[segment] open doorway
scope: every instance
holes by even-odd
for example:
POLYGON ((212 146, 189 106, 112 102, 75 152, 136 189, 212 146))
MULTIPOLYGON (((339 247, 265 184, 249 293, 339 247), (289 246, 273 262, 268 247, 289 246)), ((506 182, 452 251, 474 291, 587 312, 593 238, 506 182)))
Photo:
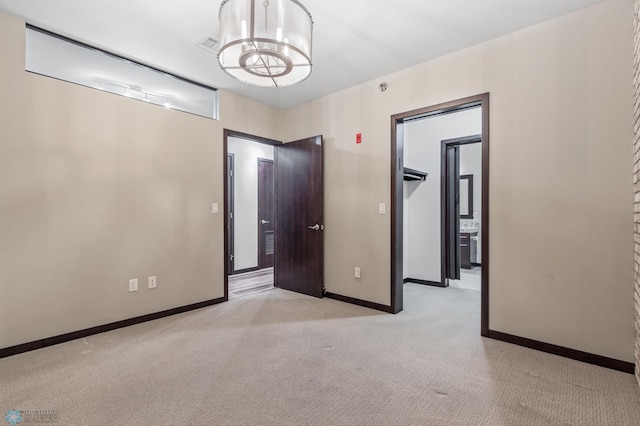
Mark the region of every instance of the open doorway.
POLYGON ((323 151, 322 135, 306 138, 286 143, 230 130, 224 128, 223 143, 223 175, 225 207, 224 224, 224 299, 228 299, 267 290, 275 287, 317 297, 324 296, 323 151))
POLYGON ((227 204, 226 209, 228 224, 228 295, 230 299, 270 290, 274 288, 274 245, 275 235, 274 228, 275 200, 274 170, 275 146, 262 140, 235 136, 230 136, 226 138, 227 154, 227 204))
MULTIPOLYGON (((461 136, 478 135, 481 142, 481 170, 478 188, 481 190, 481 200, 479 208, 465 206, 467 219, 473 221, 473 212, 478 211, 478 227, 483 231, 477 263, 482 265, 480 270, 481 334, 486 336, 488 332, 489 306, 489 212, 488 208, 489 168, 489 93, 483 94, 394 115, 391 119, 392 132, 391 191, 391 310, 395 314, 403 309, 403 287, 407 264, 404 235, 407 218, 405 195, 405 179, 415 181, 414 185, 419 185, 432 177, 431 183, 439 194, 442 180, 446 179, 444 167, 440 166, 444 153, 440 151, 442 142, 461 136), (479 131, 466 131, 440 138, 435 147, 437 153, 428 157, 438 164, 431 169, 436 171, 435 176, 427 167, 417 166, 406 162, 405 132, 410 131, 408 123, 472 110, 479 112, 479 131)), ((446 216, 441 210, 442 203, 446 203, 444 191, 431 208, 438 213, 429 220, 423 220, 421 225, 433 227, 436 237, 432 239, 433 253, 421 257, 422 266, 430 265, 433 274, 424 280, 428 284, 441 286, 451 284, 451 278, 447 278, 444 270, 446 266, 447 247, 443 247, 445 239, 440 237, 446 216)), ((448 219, 458 228, 452 235, 454 241, 449 241, 460 260, 460 239, 461 217, 448 219)), ((453 203, 460 203, 460 169, 450 175, 456 177, 453 182, 458 194, 453 194, 453 203)))

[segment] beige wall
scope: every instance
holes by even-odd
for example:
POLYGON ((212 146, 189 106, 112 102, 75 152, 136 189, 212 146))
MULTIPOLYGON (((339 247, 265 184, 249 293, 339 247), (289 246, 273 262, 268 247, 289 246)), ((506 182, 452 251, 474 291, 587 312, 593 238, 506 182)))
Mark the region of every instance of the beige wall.
POLYGON ((610 0, 586 9, 328 96, 287 111, 281 117, 281 140, 291 140, 322 133, 326 141, 325 162, 325 274, 327 291, 388 305, 390 273, 390 217, 377 214, 378 203, 390 201, 390 115, 485 92, 491 93, 490 213, 491 217, 490 329, 632 362, 634 358, 632 225, 633 221, 631 79, 632 0, 610 0), (353 279, 353 266, 362 267, 362 279, 353 279), (389 83, 386 93, 376 90, 380 81, 389 83), (355 133, 363 133, 363 145, 355 145, 355 133))
POLYGON ((223 127, 267 137, 277 137, 277 110, 226 92, 220 92, 221 121, 214 121, 24 72, 24 21, 0 13, 0 218, 0 348, 223 296, 223 216, 211 214, 211 202, 223 203, 222 140, 223 127), (140 291, 128 294, 128 279, 139 278, 140 291), (157 275, 158 287, 153 290, 146 289, 147 276, 157 275))

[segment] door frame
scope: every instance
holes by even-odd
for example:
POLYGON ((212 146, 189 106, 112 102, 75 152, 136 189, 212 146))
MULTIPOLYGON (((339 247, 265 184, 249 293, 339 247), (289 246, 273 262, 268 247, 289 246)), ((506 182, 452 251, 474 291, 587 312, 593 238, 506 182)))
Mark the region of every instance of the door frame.
POLYGON ((391 241, 390 312, 397 313, 403 310, 403 205, 404 123, 412 119, 439 115, 459 111, 478 106, 482 106, 482 210, 481 227, 483 234, 481 245, 482 249, 481 292, 481 336, 489 336, 489 272, 490 268, 489 255, 490 230, 489 223, 489 149, 490 145, 489 124, 489 92, 477 95, 434 105, 393 115, 391 119, 391 192, 390 197, 391 203, 391 241))
POLYGON ((441 253, 441 284, 444 288, 448 286, 448 278, 460 279, 460 253, 459 216, 459 183, 460 153, 459 147, 455 145, 449 147, 441 142, 441 184, 441 197, 440 204, 441 222, 440 231, 441 253), (452 221, 451 215, 455 216, 452 221), (444 252, 442 245, 444 241, 444 252), (452 226, 454 231, 452 236, 452 226))
POLYGON ((225 229, 228 233, 228 239, 225 239, 225 247, 227 251, 225 257, 227 263, 227 267, 230 274, 234 272, 235 268, 234 257, 235 252, 234 239, 235 230, 234 229, 234 216, 235 178, 234 166, 235 160, 234 154, 227 152, 225 156, 225 188, 226 191, 224 196, 226 205, 225 212, 225 229))
MULTIPOLYGON (((277 147, 283 144, 281 141, 271 139, 223 128, 223 169, 222 167, 224 177, 223 182, 223 199, 227 200, 229 195, 228 192, 228 178, 226 170, 228 166, 227 162, 228 150, 228 138, 232 137, 265 144, 277 147)), ((229 265, 229 254, 228 250, 229 246, 229 217, 225 213, 224 218, 223 232, 224 230, 224 293, 223 300, 227 302, 229 293, 228 289, 229 265)), ((277 222, 274 230, 277 234, 277 222)), ((274 285, 276 284, 274 275, 274 285)), ((225 206, 224 212, 227 211, 225 206)))
MULTIPOLYGON (((259 231, 258 240, 258 269, 263 269, 271 266, 266 266, 264 263, 264 259, 263 254, 265 246, 265 232, 262 230, 260 201, 262 192, 261 190, 260 169, 260 163, 266 163, 271 164, 272 172, 272 192, 273 190, 272 199, 272 210, 271 214, 272 230, 271 232, 275 234, 275 229, 276 225, 275 216, 276 203, 275 196, 275 151, 274 153, 274 160, 262 158, 257 159, 258 192, 258 227, 259 231)), ((272 267, 275 266, 275 254, 272 258, 272 267)), ((274 251, 275 249, 275 240, 274 242, 274 251)))
MULTIPOLYGON (((446 202, 447 196, 446 192, 447 180, 446 174, 448 161, 447 150, 453 147, 459 147, 463 145, 478 143, 482 143, 482 135, 473 135, 469 136, 444 140, 441 141, 441 199, 440 203, 441 207, 441 283, 442 287, 449 287, 449 278, 446 277, 447 273, 446 268, 450 261, 449 257, 451 241, 450 242, 447 223, 448 213, 448 206, 446 202)), ((456 243, 459 247, 459 219, 458 222, 458 238, 456 243)), ((469 190, 473 195, 473 186, 469 186, 469 190)), ((472 206, 470 204, 471 214, 472 206)), ((471 199, 474 197, 471 194, 471 199)))

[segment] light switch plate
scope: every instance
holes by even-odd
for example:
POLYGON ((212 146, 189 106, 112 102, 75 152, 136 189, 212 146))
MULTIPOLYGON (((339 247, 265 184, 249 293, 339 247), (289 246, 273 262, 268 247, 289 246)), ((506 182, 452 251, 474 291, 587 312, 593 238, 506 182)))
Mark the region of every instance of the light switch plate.
POLYGON ((386 203, 379 203, 379 214, 386 214, 386 203))
POLYGON ((212 206, 212 213, 214 214, 218 214, 219 212, 219 204, 217 203, 213 203, 212 206))
POLYGON ((138 280, 136 279, 130 279, 129 282, 129 292, 133 292, 138 291, 138 280))

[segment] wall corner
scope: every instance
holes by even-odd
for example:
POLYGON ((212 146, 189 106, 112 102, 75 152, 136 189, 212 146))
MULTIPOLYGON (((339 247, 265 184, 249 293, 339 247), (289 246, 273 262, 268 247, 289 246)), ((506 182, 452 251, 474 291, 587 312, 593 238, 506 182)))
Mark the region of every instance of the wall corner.
POLYGON ((635 314, 635 373, 637 381, 640 385, 640 0, 634 0, 634 12, 633 16, 634 22, 633 44, 634 54, 633 62, 634 66, 633 91, 634 113, 634 247, 634 282, 635 290, 634 302, 635 314))

